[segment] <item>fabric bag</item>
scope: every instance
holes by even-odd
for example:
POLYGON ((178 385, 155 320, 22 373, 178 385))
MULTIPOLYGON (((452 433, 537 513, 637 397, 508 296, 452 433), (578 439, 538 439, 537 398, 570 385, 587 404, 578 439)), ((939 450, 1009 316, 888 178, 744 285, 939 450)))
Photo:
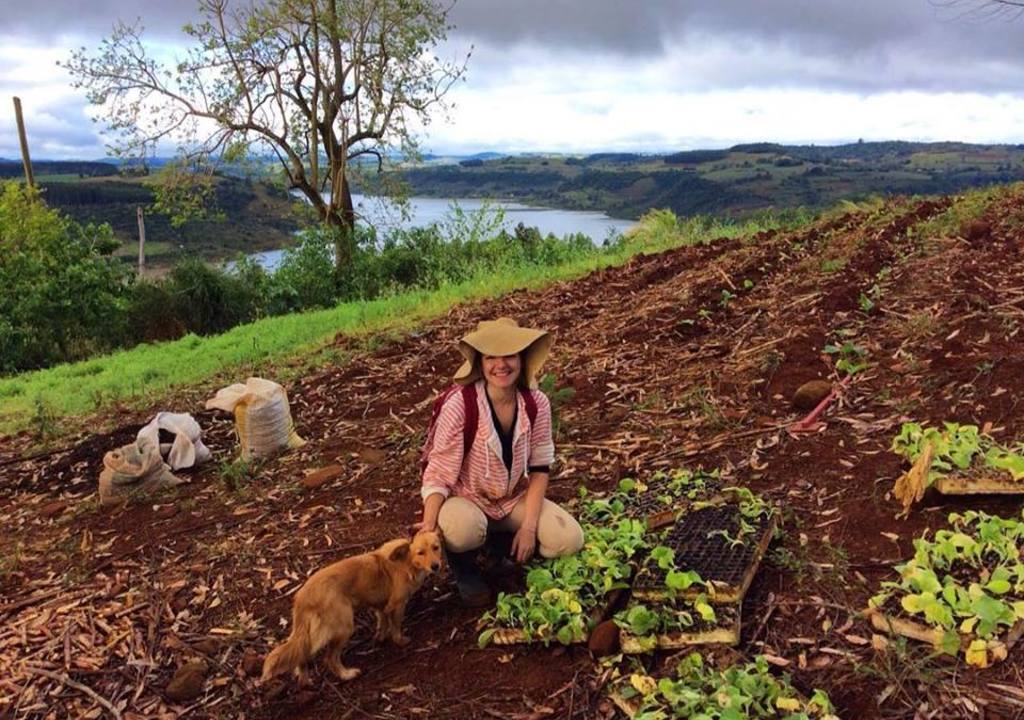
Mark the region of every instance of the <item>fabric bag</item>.
POLYGON ((100 475, 98 489, 101 505, 108 506, 125 502, 135 495, 148 495, 163 489, 187 482, 172 473, 170 467, 162 461, 158 446, 142 440, 106 453, 103 459, 104 469, 100 475))
POLYGON ((161 456, 166 457, 166 461, 172 470, 193 467, 209 460, 211 453, 201 440, 202 431, 198 423, 190 414, 183 413, 159 412, 150 423, 141 429, 136 437, 138 442, 144 441, 159 448, 161 456), (168 431, 174 435, 174 443, 159 443, 160 430, 168 431))
POLYGON ((243 460, 268 457, 282 450, 300 447, 306 443, 295 431, 286 392, 283 387, 273 381, 252 377, 244 384, 234 384, 222 389, 205 404, 207 409, 213 408, 234 413, 236 433, 241 446, 241 456, 243 460))

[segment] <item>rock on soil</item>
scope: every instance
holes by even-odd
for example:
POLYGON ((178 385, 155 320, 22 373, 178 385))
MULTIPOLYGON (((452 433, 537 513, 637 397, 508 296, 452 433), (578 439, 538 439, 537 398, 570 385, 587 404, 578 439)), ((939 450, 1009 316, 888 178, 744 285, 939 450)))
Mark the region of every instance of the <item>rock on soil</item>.
POLYGON ((796 409, 804 411, 811 411, 832 391, 832 384, 824 380, 813 380, 801 385, 794 394, 792 400, 792 404, 796 409))
POLYGON ((595 655, 599 657, 611 655, 617 652, 619 648, 619 644, 620 630, 617 624, 612 620, 608 620, 598 624, 592 632, 588 641, 588 648, 595 655))
POLYGON ((161 505, 155 512, 155 516, 159 519, 169 519, 177 515, 178 509, 176 505, 171 504, 169 505, 161 505))
POLYGON ((177 702, 187 702, 195 699, 202 693, 204 683, 208 670, 204 661, 192 661, 180 667, 166 687, 165 694, 168 699, 177 702))
POLYGON ((193 646, 197 651, 207 655, 212 655, 218 652, 221 646, 221 641, 215 638, 206 638, 195 643, 193 646))
POLYGON ((62 501, 55 501, 42 506, 39 512, 40 516, 47 519, 56 517, 62 514, 67 508, 67 503, 62 501))
POLYGON ((256 677, 260 676, 262 672, 263 658, 261 654, 254 650, 249 649, 245 651, 242 660, 242 668, 245 674, 250 677, 256 677))
POLYGON ((360 461, 368 464, 375 465, 379 464, 385 461, 387 457, 386 452, 375 448, 361 448, 357 454, 360 461))
POLYGON ((308 489, 315 489, 341 476, 344 470, 341 465, 331 465, 318 469, 307 475, 301 480, 301 484, 308 489))
POLYGON ((977 241, 987 238, 991 233, 991 225, 986 221, 978 219, 974 219, 966 223, 961 230, 963 237, 969 241, 977 241))

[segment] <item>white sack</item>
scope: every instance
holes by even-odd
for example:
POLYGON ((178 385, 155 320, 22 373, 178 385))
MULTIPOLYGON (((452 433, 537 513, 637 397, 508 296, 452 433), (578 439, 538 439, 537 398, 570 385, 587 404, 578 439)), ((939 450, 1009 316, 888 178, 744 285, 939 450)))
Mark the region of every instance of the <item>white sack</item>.
POLYGON ((190 414, 182 413, 159 412, 150 423, 141 429, 136 437, 138 442, 145 440, 150 446, 159 446, 160 452, 173 470, 190 467, 203 463, 211 457, 211 453, 201 440, 202 431, 198 423, 190 414), (174 434, 175 438, 172 444, 159 444, 159 432, 162 428, 174 434))
POLYGON ((300 447, 306 443, 295 431, 286 392, 280 384, 261 378, 249 378, 245 384, 235 384, 218 391, 215 397, 206 402, 206 409, 214 408, 234 413, 236 431, 241 447, 242 460, 270 456, 283 449, 300 447))

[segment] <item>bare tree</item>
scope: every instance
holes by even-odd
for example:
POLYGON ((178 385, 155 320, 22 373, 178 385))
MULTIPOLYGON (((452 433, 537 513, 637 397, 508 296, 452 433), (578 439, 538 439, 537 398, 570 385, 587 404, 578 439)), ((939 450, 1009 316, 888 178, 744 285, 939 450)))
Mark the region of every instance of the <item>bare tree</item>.
POLYGON ((447 18, 451 5, 442 0, 242 0, 231 6, 228 0, 199 0, 200 21, 183 29, 194 41, 181 59, 171 60, 152 53, 143 42, 141 24, 119 24, 94 53, 79 49, 64 64, 92 103, 102 107, 114 140, 110 148, 121 155, 144 155, 159 143, 176 142, 185 165, 204 166, 215 160, 233 160, 251 153, 274 153, 290 188, 301 191, 324 223, 337 229, 336 260, 339 269, 349 261, 355 219, 349 182, 353 161, 363 158, 382 171, 390 151, 415 155, 417 127, 429 124, 432 112, 446 110, 445 95, 464 74, 468 56, 445 61, 432 54, 450 29, 447 18))

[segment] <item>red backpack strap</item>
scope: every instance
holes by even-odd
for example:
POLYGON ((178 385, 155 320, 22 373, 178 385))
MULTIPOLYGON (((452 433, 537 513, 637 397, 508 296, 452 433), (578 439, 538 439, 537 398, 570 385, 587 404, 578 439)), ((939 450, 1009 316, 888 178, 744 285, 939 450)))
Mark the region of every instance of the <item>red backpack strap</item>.
POLYGON ((538 407, 532 390, 526 390, 520 389, 520 393, 522 394, 528 418, 532 429, 537 417, 538 411, 538 407))
POLYGON ((475 383, 470 383, 461 387, 461 391, 465 407, 465 417, 463 431, 463 463, 465 461, 473 444, 479 422, 479 407, 477 403, 477 395, 475 383))

